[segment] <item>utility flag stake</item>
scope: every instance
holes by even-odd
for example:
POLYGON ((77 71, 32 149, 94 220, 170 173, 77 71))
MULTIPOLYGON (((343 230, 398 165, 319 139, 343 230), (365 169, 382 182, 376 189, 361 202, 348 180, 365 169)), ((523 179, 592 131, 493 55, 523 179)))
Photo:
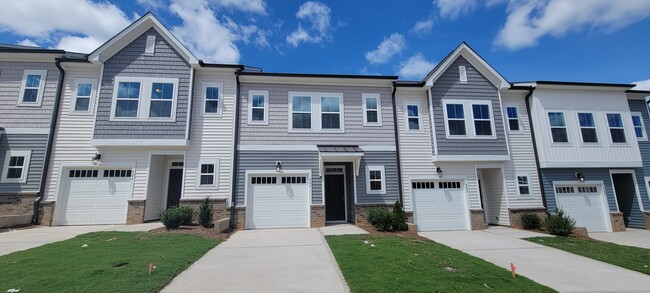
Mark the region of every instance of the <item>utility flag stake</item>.
POLYGON ((512 263, 510 263, 510 266, 513 279, 514 278, 516 278, 516 266, 512 263))
POLYGON ((150 263, 149 266, 149 275, 153 274, 152 273, 153 267, 153 263, 150 263))

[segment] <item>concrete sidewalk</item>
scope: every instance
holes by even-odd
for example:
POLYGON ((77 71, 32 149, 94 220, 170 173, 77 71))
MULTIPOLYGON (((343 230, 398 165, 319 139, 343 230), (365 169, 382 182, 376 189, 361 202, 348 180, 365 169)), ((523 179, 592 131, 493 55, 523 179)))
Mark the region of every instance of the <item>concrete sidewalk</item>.
POLYGON ((530 242, 519 238, 549 235, 501 227, 495 227, 480 231, 426 232, 419 233, 421 236, 457 249, 495 264, 500 267, 510 269, 510 262, 515 264, 518 273, 531 279, 561 292, 650 292, 650 276, 552 248, 530 242))
POLYGON ((633 246, 643 248, 650 249, 650 230, 636 229, 630 228, 626 228, 626 231, 620 232, 589 233, 589 236, 594 239, 602 241, 610 242, 622 245, 633 246))
POLYGON ((327 244, 318 229, 279 229, 275 230, 252 230, 238 231, 226 241, 210 251, 173 280, 162 292, 301 292, 344 292, 348 290, 327 244))
POLYGON ((129 225, 106 225, 84 226, 68 226, 46 227, 37 227, 0 233, 0 256, 3 255, 40 246, 46 244, 60 241, 70 239, 82 234, 101 231, 128 231, 132 232, 139 231, 147 231, 162 227, 162 224, 158 222, 129 225))

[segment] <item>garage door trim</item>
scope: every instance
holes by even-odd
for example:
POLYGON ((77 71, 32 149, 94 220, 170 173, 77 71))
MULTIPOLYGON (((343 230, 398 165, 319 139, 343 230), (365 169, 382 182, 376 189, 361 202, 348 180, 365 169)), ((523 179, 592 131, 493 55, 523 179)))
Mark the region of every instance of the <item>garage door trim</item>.
MULTIPOLYGON (((556 191, 556 187, 572 186, 574 187, 585 186, 592 185, 590 186, 596 185, 600 190, 600 198, 602 206, 602 210, 605 221, 607 232, 612 232, 612 227, 611 220, 609 212, 609 205, 606 194, 604 181, 592 180, 594 181, 575 182, 577 181, 553 181, 553 194, 555 201, 556 208, 559 208, 558 202, 558 195, 556 191)), ((553 210, 549 212, 554 212, 553 210)))
MULTIPOLYGON (((409 186, 412 208, 414 215, 414 221, 417 225, 417 215, 414 197, 414 193, 413 183, 429 181, 430 182, 432 181, 437 183, 447 181, 460 181, 462 192, 463 204, 465 212, 465 229, 470 231, 471 225, 471 217, 470 213, 469 200, 467 186, 467 179, 464 177, 450 177, 440 178, 424 177, 414 176, 409 179, 409 186)), ((439 189, 437 186, 435 189, 439 189)))

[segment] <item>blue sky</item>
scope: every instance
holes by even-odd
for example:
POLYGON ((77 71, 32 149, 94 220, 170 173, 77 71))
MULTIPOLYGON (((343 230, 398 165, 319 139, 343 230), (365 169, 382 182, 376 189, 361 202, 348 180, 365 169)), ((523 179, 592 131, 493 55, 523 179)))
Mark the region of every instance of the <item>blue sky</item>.
POLYGON ((401 79, 419 80, 462 41, 466 41, 504 76, 511 81, 549 80, 627 83, 639 81, 650 90, 650 59, 648 55, 650 24, 650 0, 427 0, 392 1, 376 0, 332 1, 276 0, 145 0, 128 1, 46 0, 22 0, 4 3, 0 21, 0 42, 26 44, 85 52, 90 51, 147 11, 152 11, 189 49, 206 62, 243 64, 260 67, 266 72, 283 72, 399 75, 401 79))

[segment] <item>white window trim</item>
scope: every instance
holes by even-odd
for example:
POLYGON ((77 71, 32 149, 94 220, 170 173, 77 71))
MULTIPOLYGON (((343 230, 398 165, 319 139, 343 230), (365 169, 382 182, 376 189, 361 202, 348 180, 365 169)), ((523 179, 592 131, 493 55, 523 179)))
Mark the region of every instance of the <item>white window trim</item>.
MULTIPOLYGON (((625 119, 625 115, 622 114, 624 113, 618 112, 605 112, 604 114, 605 116, 605 120, 610 143, 614 146, 622 146, 630 144, 630 140, 627 133, 625 119), (622 129, 625 137, 625 142, 614 142, 611 133, 610 129, 622 129), (608 114, 612 114, 619 115, 621 120, 622 126, 623 127, 610 127, 609 125, 609 121, 607 117, 608 114)), ((636 138, 636 135, 634 134, 633 138, 636 138)), ((630 117, 630 123, 631 121, 631 115, 630 117)))
POLYGON ((385 166, 381 165, 382 166, 376 165, 367 165, 365 169, 366 171, 366 194, 386 194, 386 179, 385 166), (382 189, 380 190, 371 190, 370 187, 370 171, 381 171, 381 179, 382 189))
POLYGON ((220 160, 216 158, 201 158, 199 161, 196 172, 195 180, 196 184, 196 189, 217 189, 219 185, 219 172, 220 168, 219 166, 220 160), (201 184, 201 175, 203 175, 201 172, 201 164, 214 164, 214 177, 213 184, 201 184))
POLYGON ((531 180, 531 176, 528 174, 516 174, 515 179, 515 183, 517 191, 518 196, 525 197, 531 197, 533 196, 531 180), (520 185, 518 179, 518 177, 527 177, 527 185, 520 185), (519 187, 523 187, 521 186, 527 186, 529 191, 529 193, 527 194, 521 194, 520 191, 519 187))
POLYGON ((248 124, 255 125, 268 125, 269 119, 268 115, 269 111, 269 91, 263 90, 249 90, 248 101, 249 106, 248 109, 248 124), (253 96, 258 95, 264 96, 264 107, 263 105, 264 113, 264 121, 252 121, 253 103, 253 96))
POLYGON ((419 102, 415 101, 405 101, 404 104, 405 130, 409 132, 421 132, 422 130, 422 118, 421 111, 422 107, 421 107, 419 102), (408 106, 416 106, 418 109, 418 129, 410 129, 409 117, 410 118, 417 118, 414 116, 409 116, 408 113, 408 106))
POLYGON ((75 85, 73 91, 73 96, 69 110, 69 115, 93 115, 94 108, 95 98, 97 94, 97 79, 75 79, 75 85), (89 103, 89 107, 87 111, 79 111, 75 110, 77 101, 78 88, 80 84, 91 84, 92 86, 91 90, 89 103))
POLYGON ((109 121, 139 121, 148 122, 152 121, 169 122, 176 122, 176 111, 178 99, 179 84, 178 79, 170 78, 152 78, 130 77, 115 77, 113 88, 112 101, 110 119, 109 121), (118 87, 120 82, 140 82, 140 93, 137 113, 136 117, 115 117, 115 112, 116 108, 118 87), (172 83, 174 88, 172 95, 172 100, 171 117, 167 118, 153 117, 149 117, 149 113, 151 101, 151 92, 153 83, 172 83))
POLYGON ((24 72, 21 84, 19 96, 17 105, 20 106, 41 107, 42 103, 47 75, 47 70, 24 70, 24 72), (39 75, 41 76, 38 90, 37 99, 35 102, 23 102, 24 94, 26 88, 27 76, 29 75, 39 75))
MULTIPOLYGON (((490 140, 497 139, 495 123, 495 117, 491 100, 465 100, 443 99, 443 114, 446 138, 449 139, 471 139, 475 140, 488 139, 490 140), (448 104, 462 104, 463 106, 466 135, 450 135, 446 109, 448 104), (476 135, 476 131, 474 123, 473 109, 472 105, 487 105, 490 113, 490 123, 492 131, 492 135, 476 135)), ((460 119, 450 119, 453 120, 462 120, 460 119)), ((484 119, 479 121, 485 121, 484 119)))
POLYGON ((157 35, 147 35, 145 51, 145 55, 149 56, 153 56, 155 54, 156 36, 157 35))
POLYGON ((549 133, 548 131, 549 139, 551 145, 570 145, 571 143, 571 138, 569 134, 567 115, 567 111, 557 110, 549 110, 547 111, 546 112, 545 119, 547 124, 549 128, 548 127, 549 133), (549 113, 562 113, 564 118, 565 125, 564 126, 565 131, 566 129, 567 137, 567 142, 554 142, 553 140, 552 129, 555 128, 562 128, 558 126, 551 126, 550 121, 549 113))
POLYGON ((223 117, 223 83, 219 82, 204 82, 202 85, 202 112, 203 116, 216 117, 223 117), (214 87, 218 88, 219 93, 218 102, 218 110, 216 113, 212 112, 206 112, 207 96, 207 87, 214 87))
MULTIPOLYGON (((577 123, 580 140, 583 145, 594 146, 602 145, 601 144, 601 136, 598 129, 598 124, 597 117, 596 113, 590 111, 586 111, 576 110, 575 113, 576 123, 577 123), (590 128, 595 130, 598 142, 585 142, 583 137, 582 134, 582 129, 585 128, 590 128), (580 125, 579 114, 591 114, 593 118, 594 123, 594 127, 584 127, 580 125)), ((565 118, 565 124, 566 122, 566 116, 565 118)))
POLYGON ((2 171, 2 177, 0 183, 26 183, 29 170, 31 155, 31 150, 8 150, 5 155, 4 164, 2 171), (21 156, 25 157, 24 162, 21 178, 7 178, 8 171, 10 158, 12 156, 21 156))
POLYGON ((635 138, 639 141, 648 141, 648 138, 646 130, 643 116, 641 112, 631 112, 631 119, 635 116, 640 116, 641 128, 643 136, 642 137, 638 137, 636 136, 636 132, 635 128, 638 127, 634 125, 633 120, 632 123, 635 138))
POLYGON ((459 66, 459 82, 462 84, 467 84, 468 81, 467 74, 466 66, 459 66))
POLYGON ((315 132, 326 133, 345 133, 344 116, 344 112, 343 93, 311 92, 288 92, 288 99, 288 132, 293 133, 315 132), (294 129, 292 121, 293 108, 292 101, 294 96, 309 96, 311 99, 311 129, 294 129), (322 129, 321 118, 321 97, 339 97, 339 109, 340 129, 322 129))
POLYGON ((363 120, 363 126, 382 126, 381 103, 380 94, 376 93, 362 93, 362 98, 363 120), (368 110, 373 111, 375 111, 375 109, 367 109, 367 105, 366 100, 372 98, 373 98, 377 100, 377 122, 368 122, 367 119, 367 112, 368 110))
POLYGON ((507 128, 510 133, 523 133, 523 125, 522 121, 521 114, 519 107, 517 104, 505 104, 505 110, 506 108, 505 115, 507 124, 507 128), (510 127, 510 120, 515 120, 515 118, 510 118, 508 115, 508 108, 515 108, 515 109, 517 113, 517 117, 516 119, 519 126, 519 130, 511 130, 510 127))

